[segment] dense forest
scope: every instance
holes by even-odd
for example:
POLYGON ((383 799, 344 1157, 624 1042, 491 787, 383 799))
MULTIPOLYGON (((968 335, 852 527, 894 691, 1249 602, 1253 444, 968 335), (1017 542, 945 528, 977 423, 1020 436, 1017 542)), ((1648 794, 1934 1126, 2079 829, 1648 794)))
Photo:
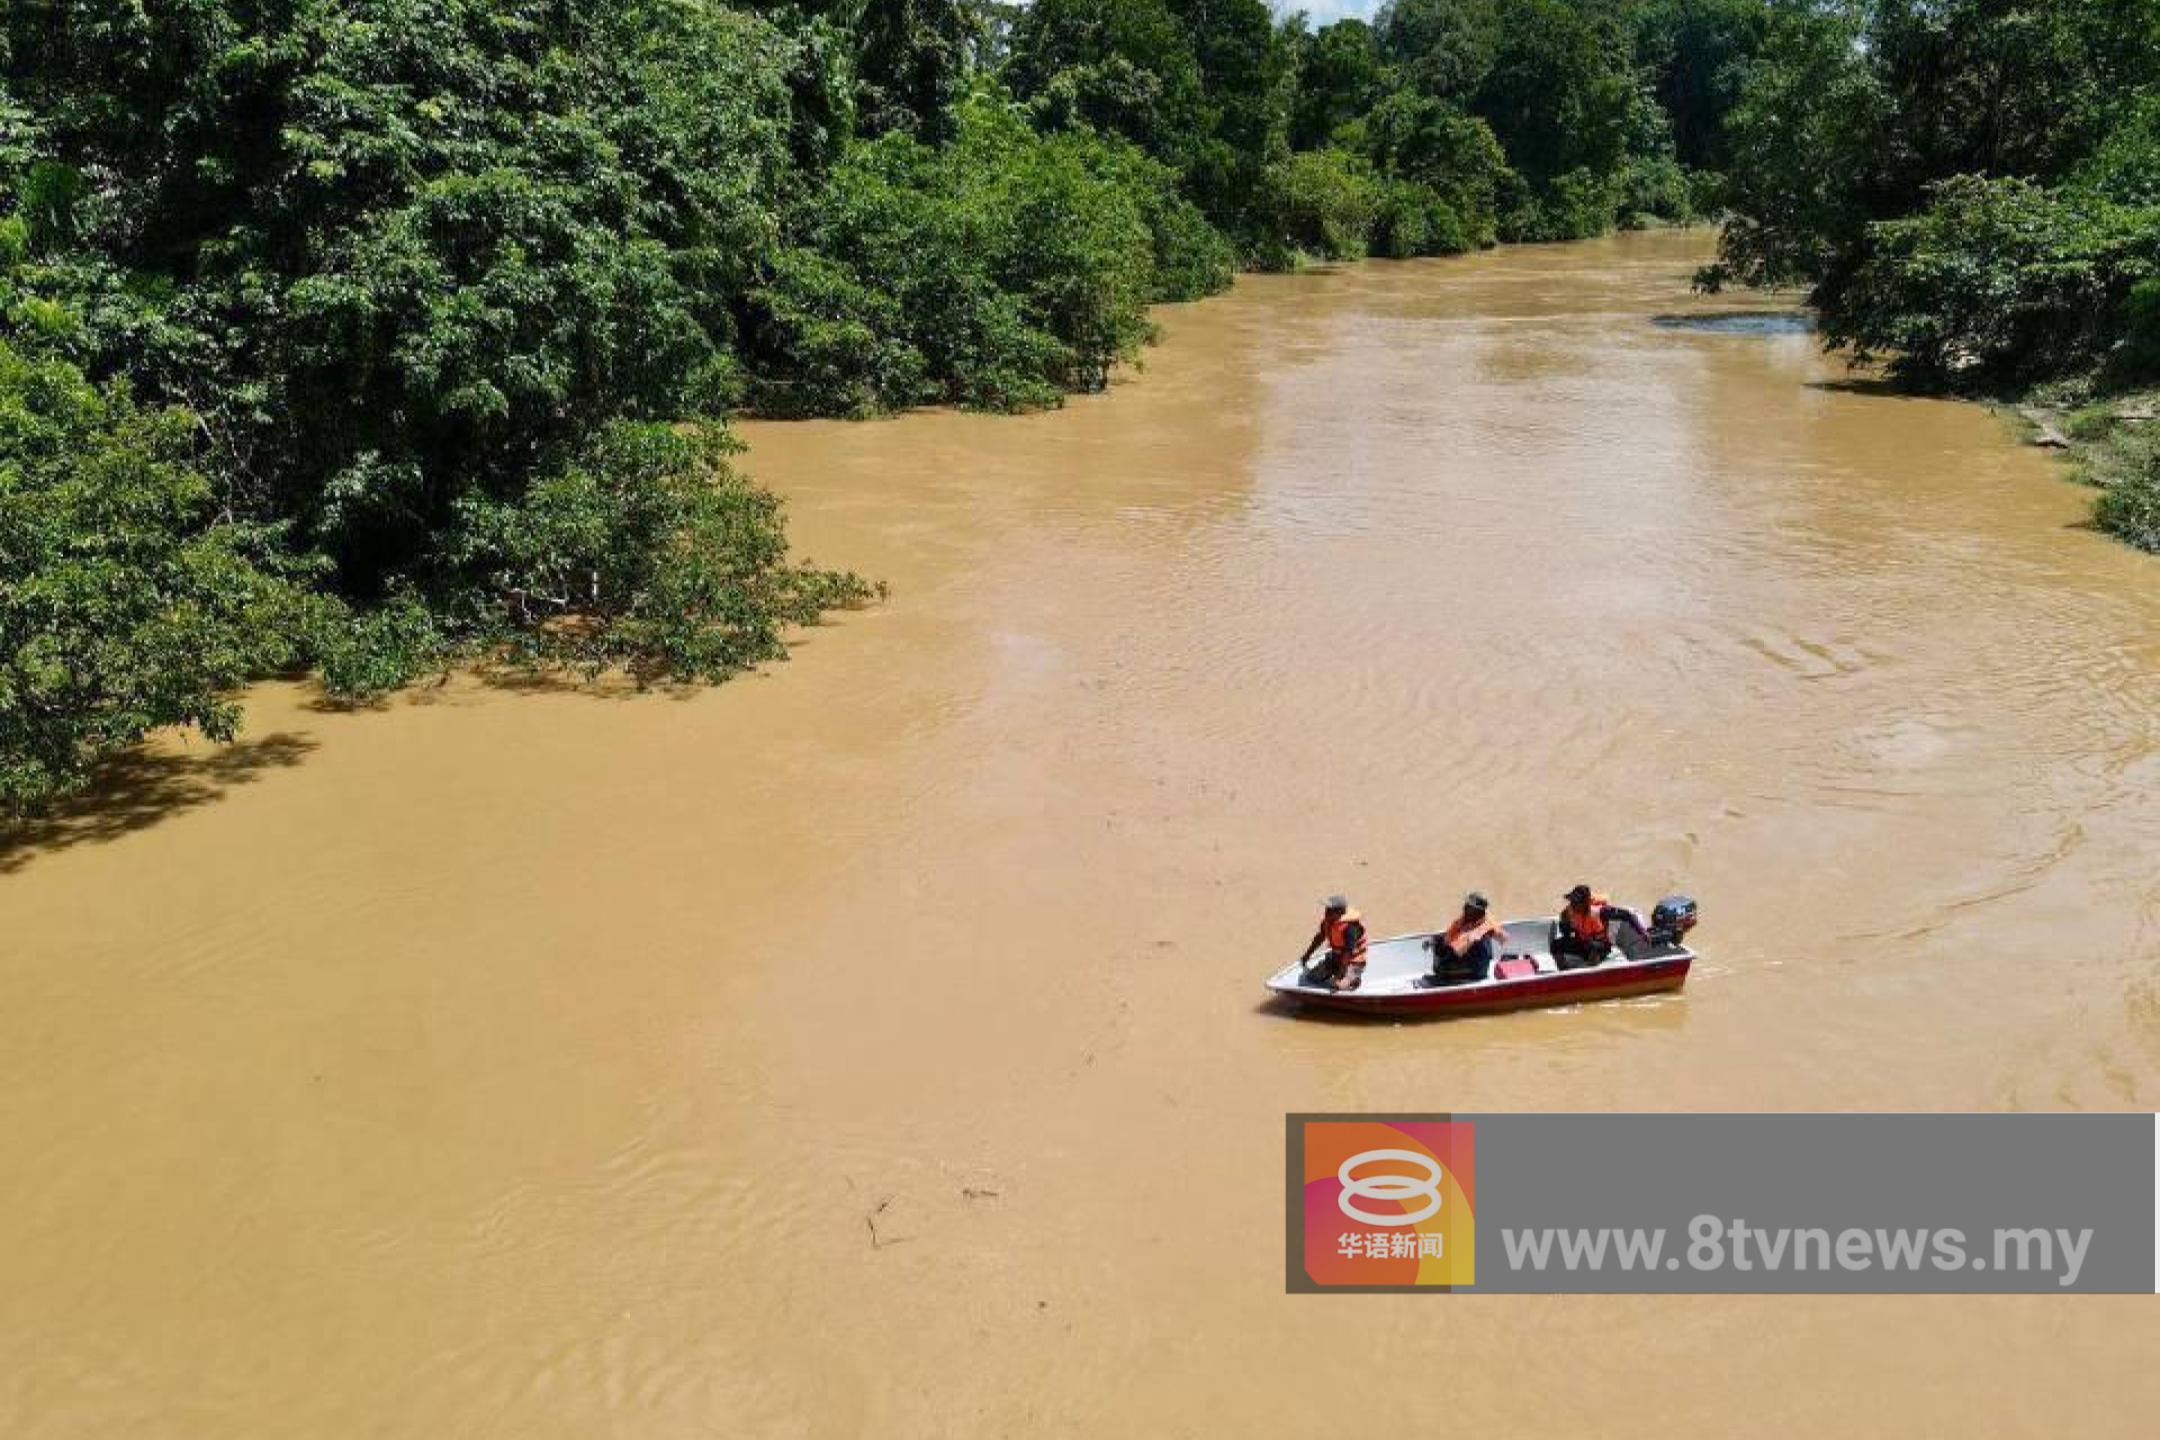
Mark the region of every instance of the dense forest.
MULTIPOLYGON (((870 415, 928 403, 1018 410, 1098 387, 1150 339, 1147 306, 1217 292, 1237 270, 1584 237, 1616 227, 1724 216, 1722 258, 1702 282, 1809 286, 1830 340, 1914 383, 1996 393, 2046 383, 2088 399, 2139 383, 2160 355, 2159 0, 1403 0, 1318 28, 1248 0, 106 0, 16 0, 0 10, 0 809, 27 810, 81 783, 97 759, 169 723, 230 734, 235 685, 262 674, 313 672, 333 696, 367 697, 461 658, 622 669, 645 680, 712 680, 783 653, 784 628, 875 597, 872 583, 791 559, 778 503, 732 465, 731 415, 870 415)), ((2102 518, 2160 549, 2159 453, 2119 445, 2102 518)))

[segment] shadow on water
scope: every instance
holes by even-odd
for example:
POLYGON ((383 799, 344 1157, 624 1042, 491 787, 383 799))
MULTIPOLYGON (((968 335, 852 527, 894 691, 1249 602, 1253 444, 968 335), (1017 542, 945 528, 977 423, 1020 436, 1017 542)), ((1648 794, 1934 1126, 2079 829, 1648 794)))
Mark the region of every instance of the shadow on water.
POLYGON ((1843 378, 1805 381, 1805 388, 1819 392, 1904 400, 1940 400, 1942 395, 1877 376, 1856 375, 1843 378))
POLYGON ((1709 333, 1772 336, 1813 332, 1817 328, 1813 315, 1804 311, 1706 311, 1681 313, 1663 313, 1651 317, 1651 323, 1658 328, 1709 333))
POLYGON ((317 742, 304 735, 286 732, 224 745, 205 755, 160 753, 138 749, 110 759, 99 767, 90 788, 36 819, 0 826, 0 874, 19 870, 37 855, 56 852, 81 844, 107 842, 145 828, 169 816, 217 800, 233 787, 248 783, 266 771, 293 767, 315 749, 317 742))
POLYGON ((571 663, 520 664, 509 662, 471 662, 381 694, 350 699, 318 692, 302 703, 302 708, 317 714, 343 715, 385 711, 394 706, 427 706, 464 703, 472 697, 472 688, 452 685, 453 678, 473 682, 483 691, 524 696, 565 697, 611 702, 658 698, 687 702, 726 684, 773 678, 789 660, 815 644, 817 633, 839 625, 847 612, 835 612, 806 625, 789 626, 784 654, 751 662, 714 680, 685 678, 659 667, 643 668, 613 664, 594 667, 571 663))

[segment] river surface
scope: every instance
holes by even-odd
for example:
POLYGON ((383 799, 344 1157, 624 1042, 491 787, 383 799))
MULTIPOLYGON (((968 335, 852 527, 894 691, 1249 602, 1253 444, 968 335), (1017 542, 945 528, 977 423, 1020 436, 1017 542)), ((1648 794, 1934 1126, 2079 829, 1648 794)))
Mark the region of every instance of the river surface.
POLYGON ((241 745, 169 744, 124 766, 99 804, 0 856, 0 1434, 32 1437, 578 1437, 1028 1435, 2147 1435, 2160 1400, 2160 1302, 2135 1298, 1287 1297, 1281 1290, 1285 1110, 2160 1109, 2160 566, 2083 528, 2087 495, 1981 408, 1869 393, 1785 324, 1678 327, 1655 317, 1764 305, 1688 294, 1702 232, 1242 280, 1230 296, 1169 310, 1143 372, 1052 414, 749 426, 749 469, 786 495, 807 553, 889 580, 892 600, 807 634, 792 663, 689 697, 451 681, 358 715, 325 712, 297 687, 257 692, 241 745), (1324 892, 1347 889, 1381 934, 1438 924, 1473 884, 1520 914, 1583 878, 1643 903, 1682 887, 1703 901, 1702 962, 1683 996, 1441 1025, 1326 1024, 1263 1005, 1260 978, 1303 945, 1324 892))

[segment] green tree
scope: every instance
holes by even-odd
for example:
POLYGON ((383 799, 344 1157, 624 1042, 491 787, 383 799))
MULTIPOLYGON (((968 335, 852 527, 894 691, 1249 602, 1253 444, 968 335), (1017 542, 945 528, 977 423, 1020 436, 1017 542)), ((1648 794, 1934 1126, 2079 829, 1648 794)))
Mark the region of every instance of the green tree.
POLYGON ((1942 182, 1920 214, 1871 225, 1863 255, 1826 324, 1830 344, 1853 349, 1861 359, 1885 359, 1896 376, 1923 384, 1999 389, 2102 365, 2128 327, 2134 289, 2160 272, 2160 209, 2125 208, 2085 195, 2070 195, 2022 179, 1963 176, 1942 182))
POLYGON ((862 89, 858 104, 865 128, 872 133, 899 128, 935 144, 953 134, 953 110, 965 93, 972 52, 980 41, 983 18, 966 0, 843 0, 835 17, 855 39, 855 71, 862 89))
POLYGON ((1870 219, 1898 212, 1881 179, 1880 146, 1894 114, 1893 102, 1869 62, 1863 43, 1862 17, 1854 9, 1789 6, 1778 9, 1727 124, 1729 219, 1720 238, 1720 271, 1757 286, 1818 282, 1849 265, 1870 219))
POLYGON ((1581 170, 1599 178, 1617 172, 1625 152, 1635 81, 1594 19, 1565 0, 1498 0, 1499 42, 1477 90, 1473 109, 1491 124, 1514 168, 1535 182, 1546 182, 1581 170))
POLYGON ((240 721, 232 687, 295 660, 310 626, 322 618, 275 531, 221 515, 211 482, 194 465, 195 418, 179 410, 143 408, 117 383, 95 386, 64 360, 31 357, 0 340, 0 813, 23 814, 82 785, 99 759, 132 745, 158 726, 190 725, 217 739, 231 738, 240 721))
POLYGON ((1381 171, 1436 193, 1459 218, 1468 247, 1490 245, 1495 238, 1498 210, 1504 195, 1516 195, 1522 188, 1491 128, 1482 120, 1467 115, 1446 103, 1407 91, 1398 91, 1378 103, 1366 118, 1365 137, 1369 154, 1381 171))
POLYGON ((746 481, 726 463, 739 446, 717 427, 680 428, 656 423, 617 421, 598 428, 582 446, 545 470, 515 504, 473 495, 461 501, 456 546, 443 560, 459 573, 455 593, 467 598, 465 619, 493 650, 544 663, 569 663, 591 671, 618 666, 643 679, 716 680, 786 654, 782 626, 812 624, 828 609, 862 603, 877 592, 856 576, 791 563, 776 497, 746 481))
POLYGON ((1250 232, 1265 170, 1288 152, 1287 113, 1293 82, 1291 53, 1263 0, 1169 0, 1190 39, 1212 115, 1211 133, 1187 173, 1188 190, 1204 212, 1234 233, 1250 232))
POLYGON ((1355 259, 1364 257, 1383 200, 1381 187, 1361 157, 1335 150, 1297 152, 1271 166, 1265 176, 1265 204, 1278 264, 1290 264, 1300 253, 1328 260, 1355 259))
POLYGON ((1737 103, 1749 63, 1767 33, 1771 12, 1764 0, 1649 0, 1631 13, 1635 62, 1649 76, 1653 95, 1669 121, 1677 160, 1687 168, 1722 170, 1729 164, 1724 132, 1726 118, 1737 103))
POLYGON ((1339 128, 1364 116, 1387 90, 1388 77, 1373 29, 1361 20, 1345 18, 1295 41, 1296 86, 1289 123, 1289 142, 1294 149, 1312 149, 1329 143, 1339 128))
POLYGON ((2106 485, 2095 506, 2095 517, 2102 528, 2144 551, 2160 554, 2160 437, 2147 428, 2124 437, 2106 451, 2107 463, 2103 471, 2086 476, 2106 485))
POLYGON ((1115 363, 1134 354, 1150 332, 1145 304, 1202 293, 1227 281, 1227 258, 1220 240, 1176 192, 1173 173, 1119 141, 1087 131, 1033 132, 1013 107, 987 93, 961 108, 956 139, 940 149, 894 133, 850 150, 815 203, 802 211, 794 244, 758 298, 761 306, 759 404, 787 413, 869 412, 940 400, 998 410, 1053 404, 1067 390, 1100 388, 1115 363))
POLYGON ((1467 105, 1483 83, 1494 62, 1501 39, 1502 20, 1496 0, 1388 0, 1377 13, 1375 26, 1384 55, 1398 66, 1407 82, 1423 96, 1467 105))
POLYGON ((1913 204, 1932 181, 1956 174, 2013 175, 2045 180, 2059 178, 2075 167, 2160 77, 2160 2, 2146 0, 1871 0, 1866 16, 1865 49, 1896 122, 1882 133, 1884 166, 1898 181, 1903 202, 1913 204))
POLYGON ((1087 127, 1120 135, 1174 168, 1188 194, 1213 221, 1244 238, 1251 229, 1261 171, 1286 150, 1292 55, 1261 0, 1037 0, 1016 23, 1005 78, 1046 128, 1087 127))
POLYGON ((1822 304, 1835 311, 1842 286, 1862 261, 1869 223, 1919 211, 1939 182, 1963 174, 2057 181, 2069 177, 2108 136, 2130 124, 2160 78, 2160 0, 1848 0, 1837 4, 1790 1, 1777 7, 1728 122, 1732 208, 1723 257, 1728 272, 1753 283, 1812 283, 1822 304))
POLYGON ((1086 127, 1121 136, 1182 173, 1197 164, 1215 121, 1190 38, 1166 0, 1034 0, 1015 22, 1005 79, 1048 128, 1086 127))

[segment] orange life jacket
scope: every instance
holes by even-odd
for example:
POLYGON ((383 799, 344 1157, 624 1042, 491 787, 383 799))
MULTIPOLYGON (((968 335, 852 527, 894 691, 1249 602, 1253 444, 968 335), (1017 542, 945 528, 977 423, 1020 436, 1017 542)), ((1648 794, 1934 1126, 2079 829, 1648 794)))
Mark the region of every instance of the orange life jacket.
POLYGON ((1609 903, 1608 897, 1593 893, 1587 907, 1587 913, 1578 911, 1570 906, 1566 912, 1567 918, 1576 936, 1586 941, 1599 941, 1608 939, 1608 927, 1602 912, 1609 903))
POLYGON ((1352 908, 1326 925, 1326 938, 1331 955, 1343 963, 1364 963, 1366 958, 1366 936, 1361 926, 1354 948, 1349 944, 1348 935, 1350 924, 1362 921, 1359 913, 1352 908))

